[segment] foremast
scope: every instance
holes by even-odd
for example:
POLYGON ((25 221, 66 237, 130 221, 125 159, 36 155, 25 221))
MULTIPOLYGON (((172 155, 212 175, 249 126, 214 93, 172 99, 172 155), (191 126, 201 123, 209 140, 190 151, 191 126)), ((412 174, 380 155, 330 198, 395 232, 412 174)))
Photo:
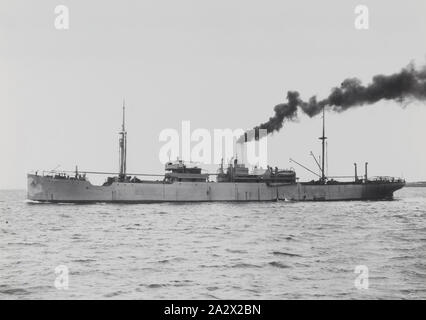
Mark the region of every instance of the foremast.
POLYGON ((125 180, 126 174, 126 162, 127 140, 127 133, 125 129, 125 102, 123 99, 122 120, 122 127, 120 132, 119 133, 120 136, 119 141, 119 179, 121 180, 125 180))

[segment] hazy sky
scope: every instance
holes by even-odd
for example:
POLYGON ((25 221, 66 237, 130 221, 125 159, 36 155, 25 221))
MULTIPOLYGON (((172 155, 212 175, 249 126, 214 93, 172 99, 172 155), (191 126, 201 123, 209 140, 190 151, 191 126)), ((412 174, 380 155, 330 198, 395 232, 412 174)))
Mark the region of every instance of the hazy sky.
MULTIPOLYGON (((250 1, 244 0, 180 1, 38 1, 0 0, 0 188, 26 188, 26 172, 35 169, 73 169, 77 163, 81 169, 118 171, 118 132, 120 128, 122 100, 125 96, 128 110, 128 170, 134 172, 164 172, 157 156, 163 143, 158 140, 160 131, 166 128, 180 129, 182 120, 190 120, 192 128, 251 128, 273 115, 273 106, 285 101, 287 90, 298 90, 304 99, 316 93, 320 99, 347 77, 357 77, 367 83, 374 74, 396 72, 413 60, 420 66, 426 62, 426 4, 425 0, 383 1, 250 1), (54 26, 54 8, 61 4, 68 6, 70 13, 70 30, 56 30, 54 26), (368 5, 370 15, 370 30, 356 30, 354 8, 359 4, 368 5)), ((329 143, 329 173, 339 175, 353 173, 353 162, 370 162, 370 175, 402 175, 409 180, 426 180, 426 160, 425 137, 426 104, 412 103, 404 107, 392 102, 382 102, 374 105, 361 107, 341 114, 328 114, 327 120, 329 143)), ((320 152, 321 119, 300 116, 299 121, 291 123, 268 139, 269 162, 280 167, 289 167, 289 156, 314 168, 309 151, 320 152)), ((309 180, 313 177, 301 169, 296 169, 300 178, 309 180)))

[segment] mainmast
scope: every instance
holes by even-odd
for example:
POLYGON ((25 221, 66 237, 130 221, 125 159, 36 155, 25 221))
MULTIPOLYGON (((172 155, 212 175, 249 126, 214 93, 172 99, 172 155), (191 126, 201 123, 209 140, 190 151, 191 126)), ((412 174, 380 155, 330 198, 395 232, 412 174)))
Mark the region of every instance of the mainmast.
POLYGON ((325 107, 323 107, 323 127, 322 136, 318 139, 322 140, 322 154, 321 161, 322 159, 321 174, 321 181, 324 182, 325 182, 326 177, 325 176, 325 141, 327 138, 325 135, 325 107))
POLYGON ((127 140, 127 133, 125 129, 125 102, 123 99, 122 123, 122 127, 121 132, 119 132, 120 137, 119 142, 119 147, 120 151, 119 156, 119 178, 120 180, 124 180, 126 176, 126 160, 127 140))

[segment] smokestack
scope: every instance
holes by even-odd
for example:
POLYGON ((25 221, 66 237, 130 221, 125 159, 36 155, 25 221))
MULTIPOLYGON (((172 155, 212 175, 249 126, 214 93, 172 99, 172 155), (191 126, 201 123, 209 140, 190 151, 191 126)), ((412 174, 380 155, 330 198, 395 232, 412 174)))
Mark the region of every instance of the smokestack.
POLYGON ((357 165, 358 164, 354 163, 355 171, 355 182, 359 181, 358 180, 357 169, 357 165))
MULTIPOLYGON (((291 121, 295 119, 299 110, 312 117, 320 113, 324 107, 335 112, 342 112, 353 107, 373 104, 381 100, 393 100, 400 103, 413 100, 426 101, 426 65, 420 69, 416 69, 414 65, 410 64, 399 72, 389 75, 375 75, 370 83, 364 86, 358 78, 348 78, 343 81, 340 86, 332 89, 328 97, 318 101, 316 96, 312 96, 308 101, 303 101, 297 91, 287 91, 287 102, 279 104, 274 107, 274 115, 269 120, 254 127, 255 133, 262 129, 266 129, 267 133, 278 132, 282 127, 285 121, 291 121)), ((246 140, 246 136, 242 136, 237 142, 242 143, 246 140)), ((259 134, 255 135, 254 139, 259 139, 259 134)))
POLYGON ((368 162, 365 162, 365 181, 369 180, 368 179, 368 162))

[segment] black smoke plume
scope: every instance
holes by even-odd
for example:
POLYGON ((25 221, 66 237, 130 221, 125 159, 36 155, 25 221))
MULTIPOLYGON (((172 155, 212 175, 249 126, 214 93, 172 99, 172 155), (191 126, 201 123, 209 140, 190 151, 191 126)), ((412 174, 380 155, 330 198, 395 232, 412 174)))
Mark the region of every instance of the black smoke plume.
MULTIPOLYGON (((316 96, 311 97, 308 101, 303 101, 297 91, 288 91, 287 96, 287 102, 279 104, 274 107, 275 114, 267 121, 255 127, 254 139, 259 139, 259 129, 266 129, 268 134, 278 131, 282 128, 285 121, 292 121, 297 117, 297 113, 299 109, 310 117, 317 115, 324 109, 336 112, 341 112, 353 107, 373 104, 381 100, 393 100, 400 103, 416 100, 422 101, 426 100, 426 66, 416 70, 415 65, 411 64, 399 72, 389 75, 377 75, 373 77, 371 83, 365 86, 356 78, 349 78, 344 80, 339 87, 332 88, 330 95, 326 98, 318 101, 316 96)), ((248 135, 246 134, 237 141, 241 143, 248 140, 248 135)))

